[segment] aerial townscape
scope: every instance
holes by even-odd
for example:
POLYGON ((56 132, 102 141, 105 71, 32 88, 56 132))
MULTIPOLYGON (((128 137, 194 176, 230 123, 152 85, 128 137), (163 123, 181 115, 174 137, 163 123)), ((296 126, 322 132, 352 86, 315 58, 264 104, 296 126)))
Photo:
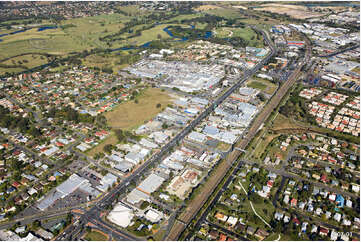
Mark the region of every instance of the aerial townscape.
POLYGON ((7 241, 198 241, 337 241, 360 240, 360 2, 344 1, 214 1, 0 1, 0 241, 7 241))

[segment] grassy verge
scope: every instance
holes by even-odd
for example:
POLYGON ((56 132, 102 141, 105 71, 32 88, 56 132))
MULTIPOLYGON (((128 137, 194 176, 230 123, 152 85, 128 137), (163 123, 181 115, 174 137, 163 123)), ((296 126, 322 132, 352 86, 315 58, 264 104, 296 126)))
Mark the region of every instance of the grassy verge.
POLYGON ((88 241, 107 241, 108 239, 105 235, 97 231, 96 231, 92 230, 94 231, 89 232, 85 235, 84 239, 88 241))

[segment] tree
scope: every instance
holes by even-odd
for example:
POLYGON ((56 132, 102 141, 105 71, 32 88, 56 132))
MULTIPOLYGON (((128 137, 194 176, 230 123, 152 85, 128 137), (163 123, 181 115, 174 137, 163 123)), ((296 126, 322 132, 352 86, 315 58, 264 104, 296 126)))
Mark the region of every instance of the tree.
POLYGON ((149 202, 148 201, 144 201, 141 205, 140 207, 143 211, 145 209, 149 206, 149 202))
POLYGON ((167 129, 168 127, 167 123, 163 123, 162 125, 162 129, 167 129))
POLYGON ((161 104, 159 102, 157 105, 156 103, 156 108, 160 108, 161 106, 161 104))
POLYGON ((109 153, 110 154, 112 150, 112 148, 113 148, 111 144, 108 144, 103 147, 104 152, 109 153))
POLYGON ((258 204, 262 203, 263 199, 256 193, 253 192, 253 194, 252 192, 250 196, 249 194, 249 199, 257 204, 258 204))

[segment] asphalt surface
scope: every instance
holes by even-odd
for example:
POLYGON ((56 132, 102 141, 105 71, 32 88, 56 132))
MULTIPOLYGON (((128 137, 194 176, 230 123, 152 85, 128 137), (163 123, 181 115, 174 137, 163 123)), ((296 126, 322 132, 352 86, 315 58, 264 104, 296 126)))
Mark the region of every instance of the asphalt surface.
POLYGON ((355 45, 357 46, 353 46, 342 50, 336 51, 332 53, 325 55, 319 55, 319 57, 330 57, 335 56, 342 53, 352 50, 356 49, 360 47, 360 45, 355 45))

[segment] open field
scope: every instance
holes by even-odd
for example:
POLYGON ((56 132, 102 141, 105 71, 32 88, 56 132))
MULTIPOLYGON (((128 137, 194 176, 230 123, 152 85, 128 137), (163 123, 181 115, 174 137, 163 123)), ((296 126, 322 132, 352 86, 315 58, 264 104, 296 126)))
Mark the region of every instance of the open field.
POLYGON ((247 83, 247 87, 249 87, 261 90, 262 91, 264 91, 267 87, 268 86, 264 84, 261 82, 257 81, 254 81, 250 82, 248 85, 247 83))
MULTIPOLYGON (((158 39, 158 35, 160 35, 162 39, 166 39, 171 37, 164 31, 162 30, 166 27, 170 25, 170 24, 162 24, 154 27, 153 28, 142 31, 141 35, 133 38, 128 39, 128 42, 134 45, 141 45, 149 41, 156 40, 158 39)), ((189 25, 177 24, 172 24, 173 25, 180 26, 184 28, 189 28, 189 25)))
POLYGON ((110 127, 118 129, 131 129, 136 127, 142 124, 146 121, 152 118, 161 111, 161 108, 157 108, 156 105, 160 102, 161 107, 165 107, 169 104, 171 104, 170 96, 165 92, 163 92, 159 89, 149 88, 137 98, 138 102, 130 101, 126 102, 119 105, 112 111, 105 113, 106 118, 110 127))
POLYGON ((255 149, 252 155, 252 158, 257 159, 257 160, 260 159, 265 149, 271 141, 279 135, 275 135, 265 134, 265 137, 263 138, 259 138, 257 143, 255 145, 255 149))
POLYGON ((35 54, 30 54, 28 55, 18 56, 7 60, 2 62, 0 62, 0 75, 5 73, 8 72, 16 72, 24 70, 47 63, 48 59, 44 56, 35 54), (13 66, 15 65, 20 66, 17 68, 8 68, 1 65, 13 66))
MULTIPOLYGON (((105 113, 109 126, 115 129, 123 129, 130 130, 144 123, 152 118, 161 111, 161 108, 157 108, 156 106, 159 102, 162 108, 166 106, 171 103, 171 97, 165 92, 163 92, 159 89, 151 88, 146 90, 143 94, 137 98, 138 104, 133 101, 129 101, 125 103, 120 104, 113 110, 109 112, 105 113)), ((85 153, 91 157, 100 152, 103 152, 104 145, 110 144, 115 145, 118 141, 113 131, 111 134, 98 145, 85 153)))
POLYGON ((8 68, 0 67, 0 75, 1 75, 7 72, 10 73, 17 73, 25 70, 22 68, 8 68))
POLYGON ((87 151, 86 154, 92 157, 94 157, 97 153, 101 153, 105 151, 103 149, 106 145, 110 144, 114 145, 115 144, 119 141, 113 132, 111 132, 108 137, 101 142, 101 143, 87 151))
POLYGON ((361 74, 360 73, 360 67, 354 67, 356 68, 352 69, 353 72, 361 74))
POLYGON ((131 5, 129 6, 122 6, 117 9, 119 9, 124 12, 126 13, 130 16, 135 16, 139 14, 142 14, 146 11, 139 9, 139 7, 135 5, 131 5))
POLYGON ((104 234, 94 230, 92 230, 92 231, 86 234, 84 238, 85 240, 90 241, 107 241, 108 239, 104 234))
POLYGON ((239 28, 241 27, 233 28, 227 27, 223 27, 221 28, 217 28, 215 29, 216 33, 216 36, 220 38, 235 37, 240 37, 244 39, 250 43, 250 45, 257 47, 263 47, 263 39, 257 40, 257 34, 249 27, 239 28))
POLYGON ((255 10, 262 11, 266 11, 274 13, 282 14, 286 14, 290 16, 291 17, 298 19, 304 19, 322 16, 325 14, 319 13, 315 13, 308 10, 307 11, 307 7, 299 5, 278 4, 276 3, 270 3, 268 4, 264 4, 259 8, 255 8, 255 10))
POLYGON ((198 7, 194 10, 200 11, 204 11, 213 9, 217 9, 222 8, 216 5, 203 5, 198 7))
POLYGON ((212 5, 205 5, 201 6, 194 10, 199 11, 201 11, 200 12, 218 16, 228 18, 237 18, 241 16, 237 9, 229 7, 226 7, 228 8, 212 5))
POLYGON ((178 21, 192 19, 203 16, 205 14, 201 13, 195 13, 193 14, 185 14, 179 15, 175 17, 168 20, 167 22, 178 21))
MULTIPOLYGON (((123 65, 118 64, 119 62, 119 58, 115 55, 117 54, 95 54, 85 57, 87 58, 82 59, 82 63, 87 66, 90 67, 97 67, 101 69, 105 67, 112 68, 115 73, 122 69, 127 67, 129 65, 127 64, 121 64, 123 65)), ((129 51, 122 51, 122 55, 127 55, 129 51)))
POLYGON ((258 79, 248 81, 246 85, 248 86, 246 87, 251 87, 263 91, 268 94, 271 95, 273 94, 277 87, 277 85, 267 80, 263 79, 260 79, 256 78, 258 79))
MULTIPOLYGON (((24 53, 34 52, 56 54, 65 55, 71 52, 78 51, 89 50, 97 47, 106 48, 108 47, 105 42, 100 42, 98 38, 119 31, 130 18, 130 17, 119 14, 112 14, 110 15, 101 15, 92 17, 78 18, 62 21, 58 26, 68 26, 63 28, 51 29, 40 31, 36 28, 31 29, 21 33, 1 37, 2 41, 0 45, 0 59, 24 53)), ((15 30, 11 30, 12 33, 15 30)))
POLYGON ((50 32, 43 31, 38 33, 30 32, 31 30, 22 33, 17 34, 19 35, 5 36, 3 38, 4 41, 0 43, 0 59, 14 56, 26 53, 44 53, 64 55, 71 52, 76 51, 80 51, 88 48, 86 46, 78 44, 72 40, 72 38, 60 30, 49 30, 50 32))
POLYGON ((279 113, 273 122, 272 128, 273 130, 288 129, 302 128, 306 128, 308 127, 304 126, 300 123, 290 119, 279 113))
POLYGON ((238 5, 236 6, 232 6, 233 8, 240 9, 247 10, 247 7, 246 6, 238 5))
POLYGON ((120 14, 113 14, 109 15, 101 15, 92 17, 80 18, 72 19, 64 21, 63 25, 73 25, 76 27, 70 27, 65 29, 64 32, 70 36, 71 36, 74 42, 80 45, 88 46, 92 48, 98 47, 102 48, 106 48, 108 47, 105 42, 100 41, 99 38, 117 32, 124 27, 124 23, 129 21, 130 17, 125 16, 120 14))

